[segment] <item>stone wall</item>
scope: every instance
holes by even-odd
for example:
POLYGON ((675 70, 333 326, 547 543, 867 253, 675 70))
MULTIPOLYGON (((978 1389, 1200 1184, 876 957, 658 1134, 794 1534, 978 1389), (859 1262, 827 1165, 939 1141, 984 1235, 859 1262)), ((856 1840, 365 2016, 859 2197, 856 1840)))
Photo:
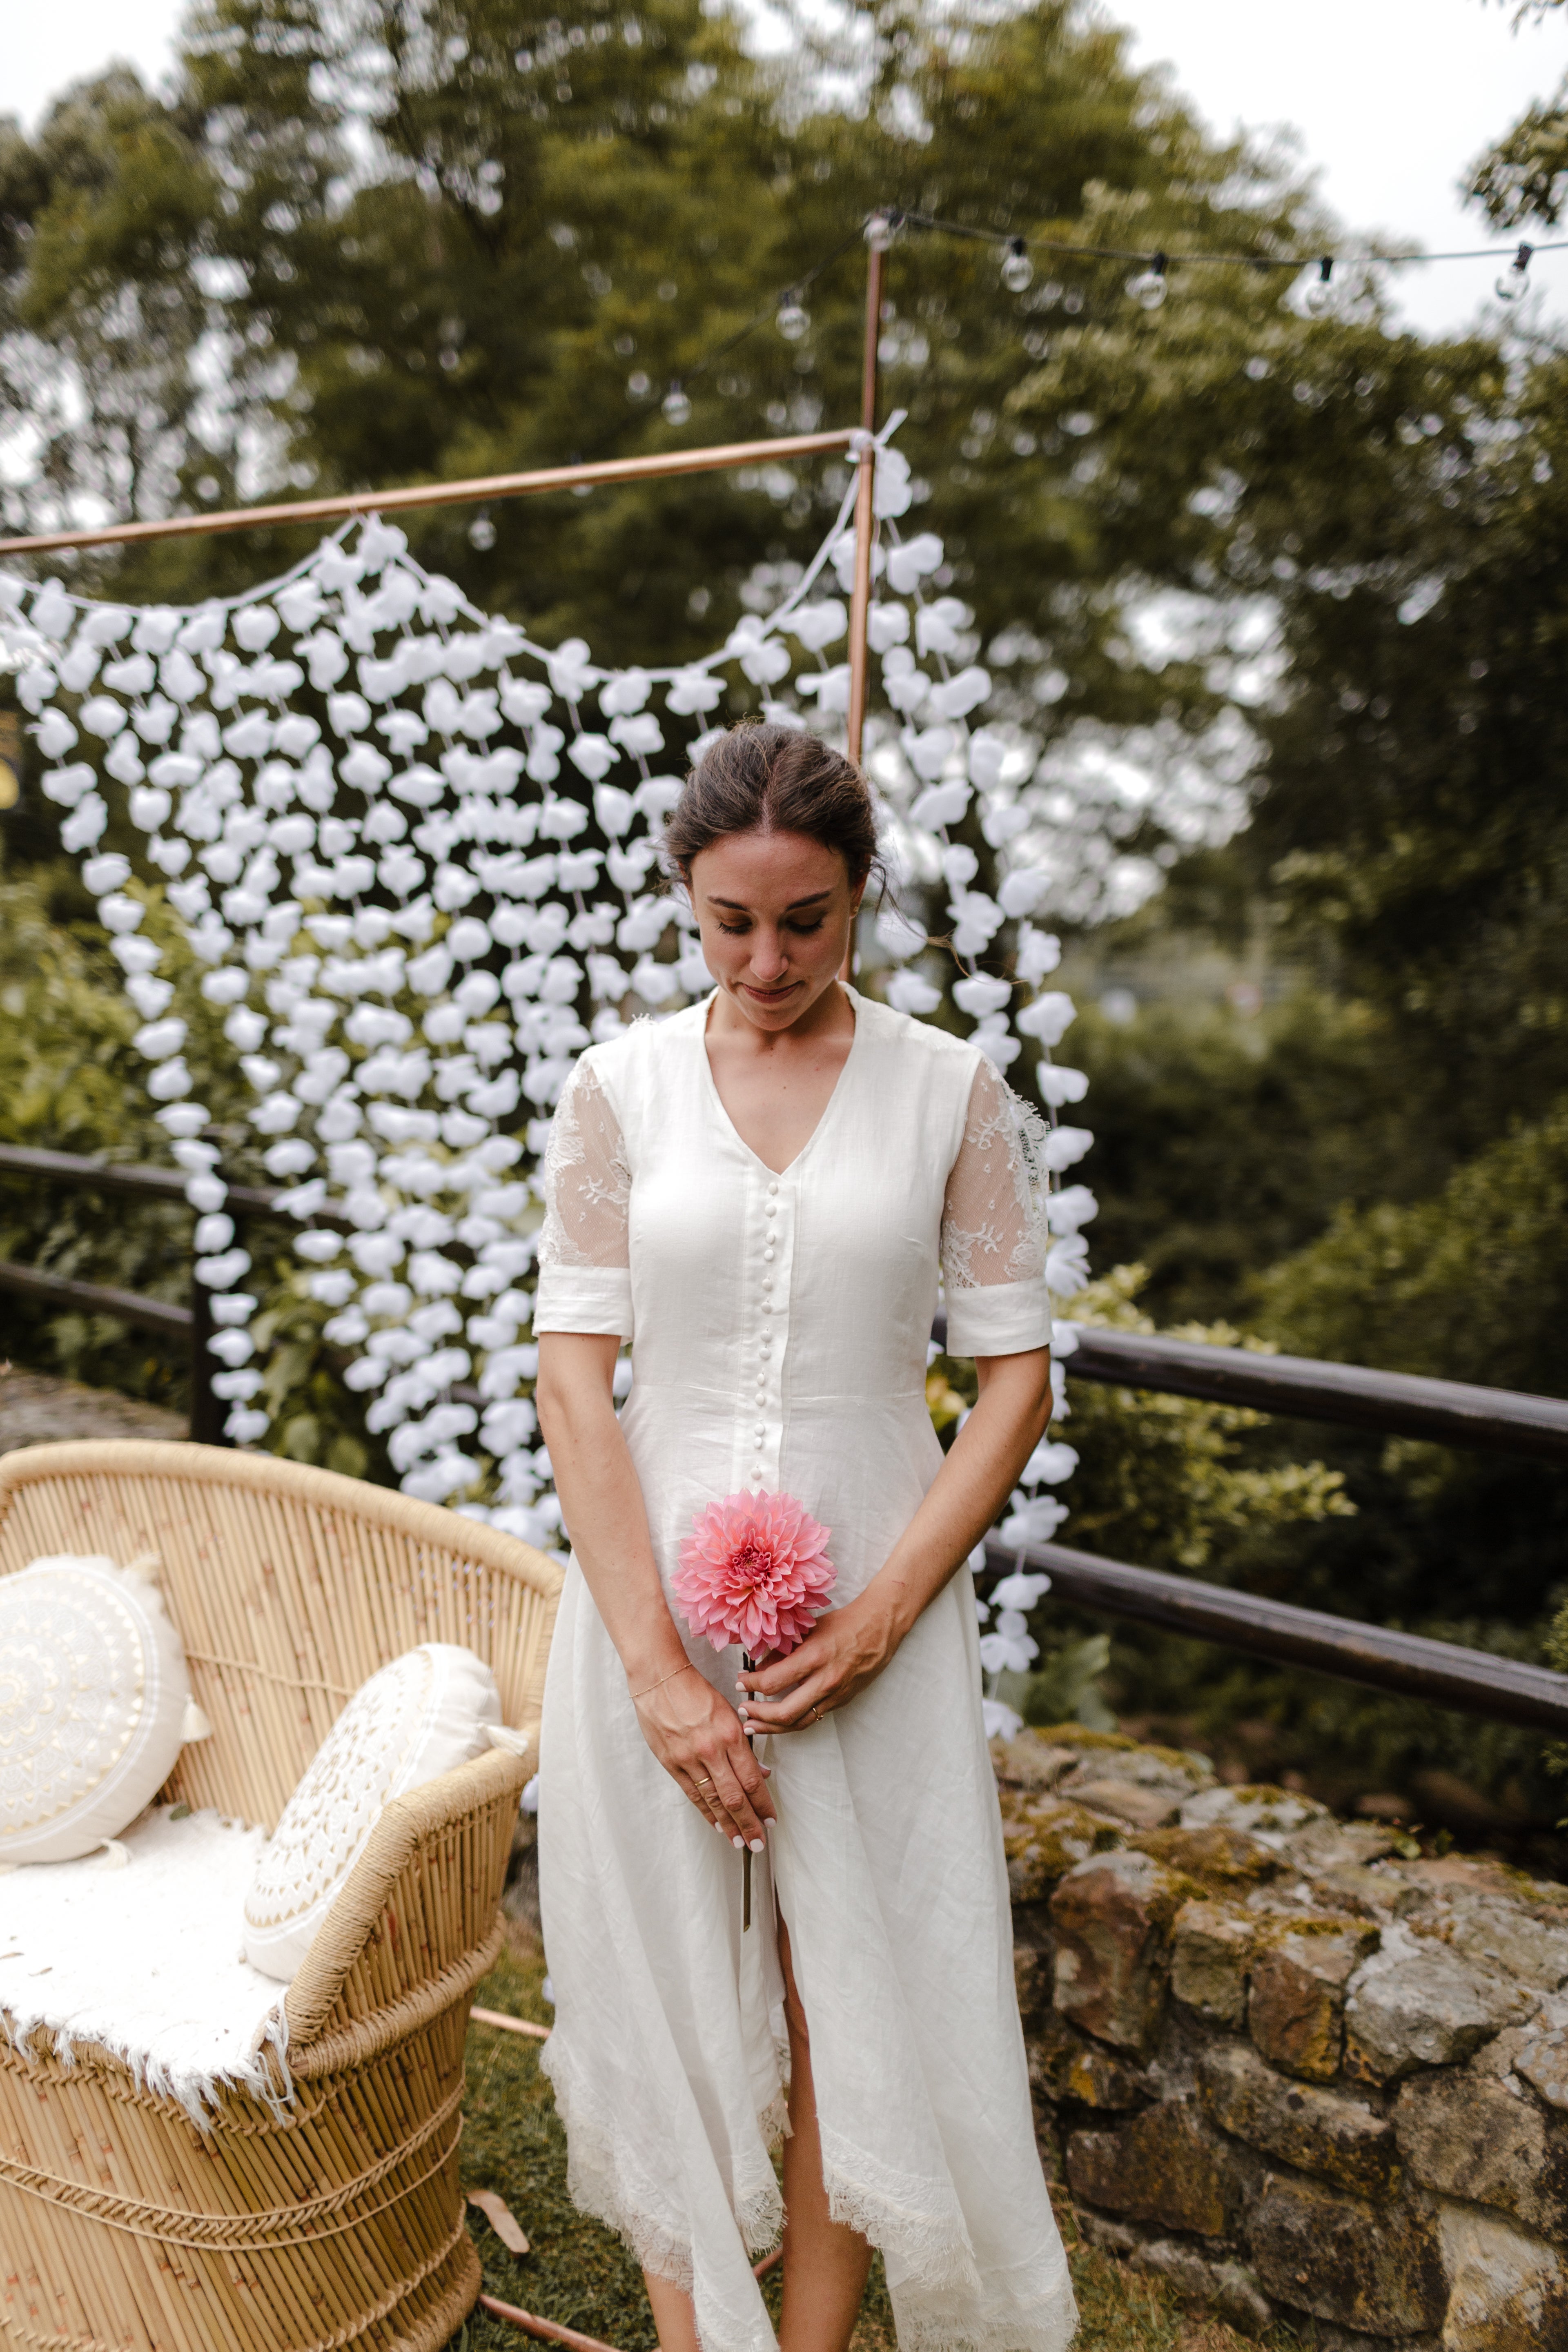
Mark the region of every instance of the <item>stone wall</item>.
POLYGON ((1016 1975, 1047 2169, 1068 2185, 1087 2235, 1253 2336, 1279 2317, 1331 2352, 1568 2352, 1568 1888, 1531 1880, 1493 1858, 1426 1857, 1398 1832, 1339 1821, 1310 1800, 1275 1789, 1218 1786, 1202 1759, 1068 1727, 994 1744, 1014 1906, 1016 1975))

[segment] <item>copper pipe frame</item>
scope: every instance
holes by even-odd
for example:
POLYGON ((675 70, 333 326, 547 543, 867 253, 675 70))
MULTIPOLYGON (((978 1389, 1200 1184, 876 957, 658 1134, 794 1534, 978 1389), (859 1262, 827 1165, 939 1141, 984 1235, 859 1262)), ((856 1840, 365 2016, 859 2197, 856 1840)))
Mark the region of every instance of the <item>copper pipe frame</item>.
POLYGON ((479 502, 557 490, 731 469, 757 463, 773 463, 847 450, 857 437, 852 430, 836 430, 751 442, 664 452, 638 458, 608 460, 231 510, 210 515, 124 523, 92 530, 54 532, 0 541, 0 557, 275 526, 282 527, 442 505, 479 502))
POLYGON ((478 2298, 479 2307, 535 2338, 568 2347, 568 2352, 616 2352, 616 2348, 574 2329, 548 2320, 482 2292, 478 2298))
POLYGON ((871 586, 871 563, 875 520, 873 506, 875 454, 867 438, 875 432, 878 384, 878 355, 884 256, 873 246, 868 252, 863 354, 860 444, 858 455, 860 470, 855 513, 856 564, 850 625, 850 686, 847 729, 847 750, 850 759, 858 761, 861 753, 867 698, 868 654, 868 629, 871 586))
MULTIPOLYGON (((856 561, 849 631, 850 679, 846 740, 847 756, 858 763, 861 754, 868 691, 868 629, 874 530, 875 451, 868 437, 874 434, 878 394, 878 358, 884 252, 874 244, 868 250, 862 370, 861 426, 858 454, 859 470, 855 513, 856 561)), ((853 929, 838 978, 847 986, 853 978, 855 950, 853 929)))

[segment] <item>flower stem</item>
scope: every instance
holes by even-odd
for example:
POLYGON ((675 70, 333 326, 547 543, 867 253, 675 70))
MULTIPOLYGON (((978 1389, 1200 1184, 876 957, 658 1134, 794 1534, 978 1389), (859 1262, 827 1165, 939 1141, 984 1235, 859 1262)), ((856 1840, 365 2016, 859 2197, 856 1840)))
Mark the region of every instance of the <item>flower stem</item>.
MULTIPOLYGON (((743 1853, 742 1873, 742 1931, 749 1931, 751 1925, 752 1905, 752 1855, 748 1843, 743 1853)), ((748 1674, 752 1671, 752 1662, 748 1653, 742 1652, 742 1668, 748 1674)))

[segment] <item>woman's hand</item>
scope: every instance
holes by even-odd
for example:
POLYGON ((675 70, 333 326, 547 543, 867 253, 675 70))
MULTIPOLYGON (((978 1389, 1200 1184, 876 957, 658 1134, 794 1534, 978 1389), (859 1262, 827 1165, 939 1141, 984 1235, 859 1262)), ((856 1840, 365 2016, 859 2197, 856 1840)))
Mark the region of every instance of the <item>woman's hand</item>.
POLYGON ((788 1655, 740 1676, 740 1687, 749 1695, 741 1702, 740 1717, 756 1733, 807 1728, 836 1706, 845 1705, 880 1674, 898 1650, 903 1631, 884 1599, 868 1589, 855 1601, 819 1618, 805 1640, 788 1655))
POLYGON ((756 1760, 736 1711, 694 1666, 689 1665, 635 1698, 638 1720, 649 1749, 700 1812, 738 1848, 748 1844, 755 1853, 764 1850, 763 1822, 775 1817, 764 1769, 756 1760))
POLYGON ((1003 1357, 975 1359, 979 1398, 911 1521, 875 1578, 853 1601, 821 1617, 805 1641, 788 1655, 741 1676, 741 1717, 754 1733, 805 1728, 853 1698, 886 1668, 913 1624, 993 1524, 1020 1471, 1048 1424, 1051 1404, 1049 1350, 1043 1348, 1003 1357))

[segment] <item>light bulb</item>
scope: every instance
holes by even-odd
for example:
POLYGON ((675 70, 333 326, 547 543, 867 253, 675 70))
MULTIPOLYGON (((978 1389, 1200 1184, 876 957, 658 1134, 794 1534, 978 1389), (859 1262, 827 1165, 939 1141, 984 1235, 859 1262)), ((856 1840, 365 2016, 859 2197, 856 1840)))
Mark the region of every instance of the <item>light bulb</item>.
POLYGON ((897 222, 897 214, 872 213, 867 223, 864 233, 867 245, 874 252, 885 252, 890 247, 897 222))
POLYGON ((494 546, 497 535, 495 526, 486 511, 481 510, 470 523, 468 532, 468 542, 479 551, 488 551, 494 546))
POLYGON ((1498 297, 1506 301, 1517 300, 1528 290, 1530 265, 1533 248, 1529 243, 1521 243, 1506 275, 1498 278, 1494 289, 1498 297))
POLYGON ((1019 236, 1010 240, 1007 254, 1002 264, 1000 274, 1002 284, 1010 293, 1022 294, 1031 284, 1034 273, 1024 240, 1019 236))
POLYGON ((1126 281, 1126 292, 1142 307, 1149 310, 1157 310, 1164 301, 1167 290, 1166 274, 1167 257, 1162 251, 1152 256, 1147 268, 1126 281))
POLYGON ((673 380, 661 403, 661 411, 666 420, 673 425, 679 426, 689 422, 691 413, 691 404, 679 380, 673 380))
POLYGON ((779 331, 787 341, 797 341, 810 330, 811 319, 794 289, 785 294, 776 314, 775 323, 779 331))
POLYGON ((1319 260, 1317 278, 1310 285, 1305 296, 1305 307, 1313 316, 1322 316, 1330 308, 1333 299, 1331 281, 1333 260, 1331 257, 1324 256, 1319 260))

